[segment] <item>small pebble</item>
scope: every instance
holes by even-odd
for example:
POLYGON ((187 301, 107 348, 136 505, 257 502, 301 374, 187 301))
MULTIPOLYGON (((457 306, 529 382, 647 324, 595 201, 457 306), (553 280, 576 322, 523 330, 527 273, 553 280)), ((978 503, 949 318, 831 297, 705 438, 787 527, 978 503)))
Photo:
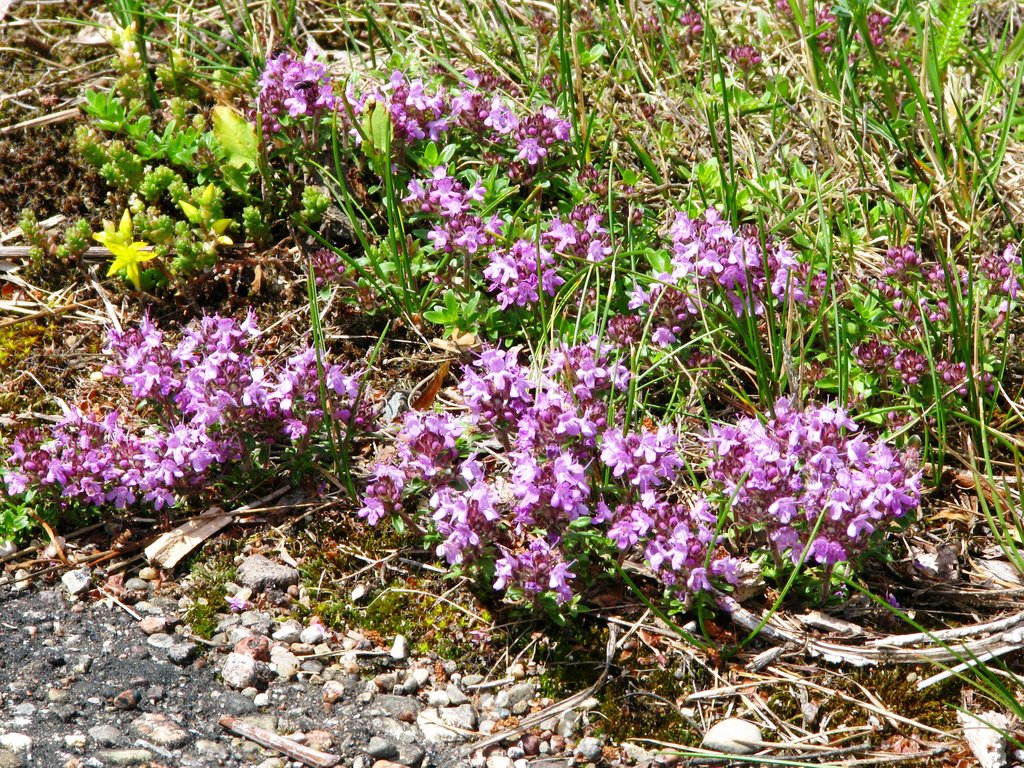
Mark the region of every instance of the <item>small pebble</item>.
POLYGON ((396 660, 405 660, 408 656, 408 650, 407 639, 402 635, 397 635, 390 650, 390 657, 396 660))
POLYGON ((31 751, 32 743, 31 737, 20 733, 7 733, 0 736, 0 747, 8 750, 16 754, 27 754, 31 751))
POLYGON ((731 754, 754 754, 759 748, 759 744, 762 740, 762 732, 754 723, 738 718, 727 718, 716 723, 707 731, 702 742, 702 747, 706 749, 731 754))

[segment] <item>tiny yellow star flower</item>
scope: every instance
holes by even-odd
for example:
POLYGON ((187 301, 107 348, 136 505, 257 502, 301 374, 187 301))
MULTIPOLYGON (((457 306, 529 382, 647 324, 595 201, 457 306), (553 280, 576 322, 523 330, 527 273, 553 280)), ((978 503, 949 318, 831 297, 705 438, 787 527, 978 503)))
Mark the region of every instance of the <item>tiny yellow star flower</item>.
POLYGON ((141 290, 141 276, 140 263, 153 259, 157 255, 152 251, 142 250, 150 246, 145 241, 132 241, 132 223, 130 213, 126 208, 116 231, 110 222, 104 221, 104 232, 93 234, 93 238, 104 245, 113 253, 115 258, 107 272, 108 277, 123 271, 137 290, 141 290))

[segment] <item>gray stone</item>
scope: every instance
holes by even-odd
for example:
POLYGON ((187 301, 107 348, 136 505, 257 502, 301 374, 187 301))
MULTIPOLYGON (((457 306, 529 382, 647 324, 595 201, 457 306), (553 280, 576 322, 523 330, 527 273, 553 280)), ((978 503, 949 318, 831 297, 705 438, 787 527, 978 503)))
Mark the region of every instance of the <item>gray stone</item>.
POLYGON ((636 744, 629 742, 624 742, 621 746, 626 757, 632 762, 636 764, 648 764, 652 763, 654 756, 651 752, 636 744))
POLYGON ((433 690, 428 693, 427 702, 429 706, 438 707, 443 707, 447 706, 451 703, 449 695, 445 690, 433 690))
POLYGON ((375 697, 372 707, 374 712, 385 714, 400 720, 411 721, 423 710, 423 704, 419 700, 403 696, 383 694, 375 697))
POLYGON ((462 683, 463 687, 468 688, 481 684, 484 680, 484 676, 477 674, 463 676, 462 683))
POLYGON ((373 736, 370 740, 365 749, 366 753, 372 758, 386 760, 391 760, 397 757, 399 752, 398 747, 391 742, 377 736, 373 736))
POLYGON ((230 753, 227 747, 219 742, 208 739, 200 739, 195 744, 195 750, 198 755, 213 758, 219 760, 226 760, 230 753))
POLYGON ((220 705, 220 710, 227 714, 238 716, 255 712, 256 708, 253 701, 237 692, 233 691, 225 691, 219 699, 220 705))
POLYGON ((162 632, 158 632, 148 636, 147 641, 147 645, 152 649, 160 651, 166 651, 177 642, 175 636, 162 632))
POLYGON ((567 710, 558 718, 558 722, 555 730, 557 734, 563 738, 568 738, 574 734, 580 719, 579 714, 572 710, 567 710))
POLYGON ((442 723, 436 710, 432 709, 426 709, 418 715, 416 722, 422 733, 426 742, 436 746, 459 743, 465 740, 466 736, 448 727, 442 723))
POLYGON ((346 696, 346 692, 345 684, 340 681, 336 680, 329 680, 324 685, 321 692, 323 701, 327 704, 332 705, 346 696))
POLYGON ((280 624, 279 624, 272 634, 272 638, 277 641, 288 644, 299 642, 301 634, 303 631, 302 625, 294 619, 290 619, 280 624))
POLYGON ((251 610, 241 613, 241 626, 248 629, 253 633, 263 635, 269 635, 273 628, 274 624, 272 618, 267 612, 251 610))
POLYGON ((320 675, 324 669, 323 663, 315 659, 311 659, 302 662, 300 670, 311 675, 320 675))
POLYGON ((80 594, 86 590, 91 586, 91 570, 87 567, 74 570, 62 574, 61 580, 70 595, 74 596, 80 594))
POLYGON ((603 745, 600 739, 593 737, 585 737, 579 741, 575 749, 575 755, 587 762, 596 762, 600 760, 602 756, 603 745))
POLYGON ((415 744, 403 744, 399 746, 399 752, 395 761, 410 768, 419 768, 424 760, 425 752, 422 748, 415 744))
POLYGON ((449 684, 446 689, 446 692, 450 705, 454 706, 458 706, 468 702, 468 698, 463 691, 453 684, 449 684))
POLYGON ((144 591, 148 590, 149 586, 148 582, 138 577, 131 577, 125 581, 124 588, 129 591, 144 591))
POLYGON ((464 730, 475 730, 477 723, 477 715, 472 706, 468 703, 457 707, 447 707, 439 710, 439 714, 442 721, 446 724, 464 730))
POLYGON ((237 569, 237 580, 240 585, 248 587, 254 591, 264 591, 272 589, 285 590, 290 586, 298 584, 300 575, 297 569, 272 561, 261 555, 253 555, 246 558, 237 569))
POLYGON ((968 746, 980 763, 981 768, 1005 768, 1008 764, 1006 752, 1008 747, 1006 735, 1010 730, 1010 723, 1006 715, 997 711, 984 711, 979 714, 963 711, 959 711, 958 721, 963 730, 964 736, 968 746))
POLYGON ((421 686, 417 678, 413 674, 408 674, 401 686, 396 686, 395 691, 396 694, 414 695, 418 692, 421 686))
POLYGON ((229 629, 226 634, 226 642, 233 647, 243 640, 254 636, 255 633, 250 628, 238 626, 234 626, 229 629))
POLYGON ((149 602, 153 608, 157 610, 161 613, 172 617, 176 617, 180 608, 178 600, 174 598, 164 595, 155 595, 149 598, 149 602))
POLYGON ((104 765, 123 766, 141 765, 153 760, 153 755, 150 751, 143 749, 118 749, 116 750, 102 750, 95 753, 95 757, 104 765))
POLYGON ((131 726, 132 730, 137 736, 158 746, 170 748, 177 748, 189 743, 192 739, 191 735, 185 729, 165 715, 158 713, 147 713, 134 720, 131 726))
POLYGON ((6 749, 0 749, 0 768, 25 768, 26 762, 22 756, 6 749))
POLYGON ((240 719, 252 725, 271 731, 278 731, 279 722, 277 717, 269 713, 267 714, 251 714, 243 716, 240 719))
POLYGON ((727 718, 716 723, 707 731, 702 742, 702 747, 709 750, 732 754, 752 754, 759 749, 759 744, 762 740, 762 732, 754 723, 738 718, 727 718))
POLYGON ((414 730, 409 726, 393 718, 387 717, 376 717, 371 720, 370 725, 371 729, 380 736, 393 742, 400 744, 414 744, 417 740, 414 730))
POLYGON ((496 698, 496 706, 512 709, 518 704, 529 701, 534 695, 534 688, 532 684, 528 683, 521 683, 499 693, 496 698))
POLYGON ((183 667, 188 665, 198 657, 200 650, 198 644, 191 642, 182 642, 171 645, 167 650, 167 660, 177 666, 183 667))
POLYGON ((118 746, 124 742, 125 738, 119 729, 111 725, 98 725, 88 729, 88 736, 100 746, 118 746))
POLYGON ((236 689, 242 689, 252 686, 257 682, 259 675, 256 660, 250 656, 231 652, 226 658, 221 669, 221 676, 224 683, 229 686, 236 689))
POLYGON ((88 738, 85 734, 75 732, 64 736, 64 742, 66 747, 70 749, 83 749, 87 746, 88 738))
POLYGON ((151 635, 165 633, 167 626, 167 621, 165 617, 161 616, 146 616, 141 619, 138 624, 139 629, 147 635, 151 635))
POLYGON ((14 732, 0 735, 0 747, 16 754, 27 754, 31 751, 32 743, 32 738, 27 735, 14 732))

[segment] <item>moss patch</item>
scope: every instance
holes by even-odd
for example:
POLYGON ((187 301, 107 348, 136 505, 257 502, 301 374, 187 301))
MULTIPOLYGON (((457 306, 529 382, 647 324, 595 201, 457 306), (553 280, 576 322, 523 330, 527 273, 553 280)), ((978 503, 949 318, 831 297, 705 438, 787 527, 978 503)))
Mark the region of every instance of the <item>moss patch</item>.
POLYGON ((225 584, 234 579, 236 571, 233 558, 229 553, 220 553, 204 562, 196 561, 189 572, 193 583, 189 591, 192 598, 192 603, 185 612, 184 620, 194 634, 205 639, 210 639, 216 631, 218 622, 217 615, 228 610, 225 584))

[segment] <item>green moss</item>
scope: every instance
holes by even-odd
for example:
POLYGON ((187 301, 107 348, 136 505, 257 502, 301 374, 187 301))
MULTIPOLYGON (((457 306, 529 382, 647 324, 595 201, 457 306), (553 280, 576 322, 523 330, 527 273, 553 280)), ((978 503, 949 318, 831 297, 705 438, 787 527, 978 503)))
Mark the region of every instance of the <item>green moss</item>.
POLYGON ((52 335, 52 331, 47 327, 41 326, 34 323, 25 322, 0 328, 0 368, 10 370, 23 364, 31 354, 34 348, 52 335))
MULTIPOLYGON (((871 669, 858 670, 850 675, 851 679, 871 691, 886 708, 895 713, 941 730, 951 731, 959 728, 956 711, 952 705, 960 701, 964 682, 951 678, 922 690, 917 689, 916 679, 908 680, 908 676, 914 669, 893 666, 871 669)), ((854 696, 863 696, 858 690, 849 692, 854 696)))
POLYGON ((232 556, 227 553, 220 553, 203 562, 198 559, 191 568, 192 588, 190 592, 192 603, 185 612, 184 620, 194 634, 205 639, 211 638, 215 632, 218 623, 217 614, 228 610, 225 585, 235 577, 235 568, 232 556))
POLYGON ((599 695, 602 716, 597 729, 615 741, 621 741, 642 734, 646 737, 686 745, 696 745, 700 740, 687 721, 680 714, 675 701, 693 691, 693 683, 685 678, 678 679, 672 670, 661 668, 639 670, 631 675, 612 680, 599 695))

